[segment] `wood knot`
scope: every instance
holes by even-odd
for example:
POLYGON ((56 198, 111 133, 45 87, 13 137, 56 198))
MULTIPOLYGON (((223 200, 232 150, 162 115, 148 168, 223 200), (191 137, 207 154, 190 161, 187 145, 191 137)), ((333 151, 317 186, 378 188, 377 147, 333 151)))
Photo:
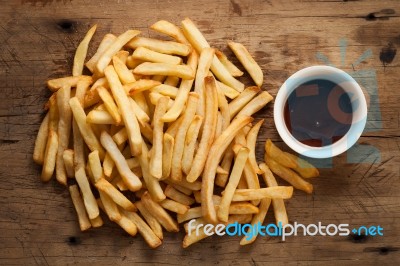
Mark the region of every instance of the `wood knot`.
POLYGON ((73 33, 76 27, 76 22, 70 20, 64 19, 57 22, 58 29, 59 29, 65 32, 69 33, 73 33))
POLYGON ((67 243, 70 245, 77 245, 81 244, 82 241, 81 240, 79 237, 71 236, 69 238, 68 236, 67 243))

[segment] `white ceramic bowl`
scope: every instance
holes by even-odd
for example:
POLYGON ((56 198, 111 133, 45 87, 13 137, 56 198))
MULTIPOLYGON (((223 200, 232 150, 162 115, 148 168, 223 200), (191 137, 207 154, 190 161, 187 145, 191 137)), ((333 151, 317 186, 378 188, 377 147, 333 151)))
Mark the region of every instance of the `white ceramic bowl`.
POLYGON ((339 69, 328 66, 312 66, 303 69, 290 76, 280 88, 276 97, 274 105, 274 121, 279 134, 285 143, 293 150, 302 155, 313 158, 328 158, 333 157, 347 151, 350 147, 354 145, 361 135, 365 127, 367 116, 367 105, 365 97, 362 90, 356 81, 347 73, 339 69), (350 94, 353 112, 352 123, 348 132, 342 138, 330 145, 321 147, 314 147, 303 144, 292 136, 285 123, 284 116, 284 107, 290 94, 300 85, 304 83, 316 79, 325 79, 340 85, 346 92, 350 94))

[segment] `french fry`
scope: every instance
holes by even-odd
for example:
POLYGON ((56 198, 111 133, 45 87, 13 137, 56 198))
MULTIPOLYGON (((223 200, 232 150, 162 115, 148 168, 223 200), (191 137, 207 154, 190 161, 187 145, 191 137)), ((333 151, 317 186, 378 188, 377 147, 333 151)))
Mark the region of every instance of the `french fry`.
POLYGON ((185 144, 185 140, 187 133, 189 127, 195 115, 196 110, 199 99, 198 93, 193 92, 189 94, 188 102, 185 111, 183 115, 183 119, 180 124, 179 128, 175 137, 175 141, 172 159, 171 170, 171 179, 179 181, 182 180, 182 158, 185 144))
POLYGON ((178 223, 182 223, 189 220, 195 219, 201 217, 202 212, 201 211, 201 207, 196 207, 188 209, 186 213, 180 214, 178 212, 177 217, 177 219, 178 223))
POLYGON ((169 85, 163 84, 157 86, 152 88, 151 91, 153 92, 157 92, 165 96, 167 96, 171 98, 175 99, 178 93, 178 88, 169 85))
POLYGON ((233 201, 242 201, 257 200, 265 198, 271 198, 288 199, 292 197, 293 189, 293 187, 289 186, 278 186, 274 187, 270 187, 257 189, 236 189, 233 195, 232 200, 233 201))
POLYGON ((278 163, 274 160, 271 158, 267 156, 266 159, 266 163, 273 173, 274 173, 280 177, 285 180, 296 188, 304 191, 310 195, 313 191, 313 186, 298 175, 297 173, 290 169, 278 163))
POLYGON ((111 184, 106 180, 103 178, 98 179, 95 184, 96 188, 108 195, 116 204, 120 206, 124 209, 128 211, 136 211, 136 206, 119 191, 111 184))
MULTIPOLYGON (((171 122, 176 120, 179 116, 183 110, 188 97, 192 86, 194 81, 194 79, 183 79, 181 83, 179 88, 178 93, 173 104, 169 109, 167 113, 162 118, 164 122, 171 122)), ((198 53, 193 50, 188 57, 187 64, 189 66, 196 72, 198 63, 198 53)))
POLYGON ((185 140, 185 146, 183 151, 182 162, 182 169, 185 174, 188 174, 192 165, 197 139, 203 120, 202 116, 196 115, 195 115, 187 131, 186 137, 185 140))
POLYGON ((139 34, 140 34, 140 31, 134 30, 128 30, 117 37, 115 40, 104 52, 99 59, 96 65, 96 71, 100 73, 98 74, 103 74, 107 66, 111 61, 114 54, 118 52, 126 43, 139 34))
POLYGON ((234 202, 236 203, 231 203, 231 205, 229 207, 229 214, 256 214, 260 211, 259 210, 257 207, 250 203, 246 202, 234 202))
POLYGON ((101 86, 97 88, 100 98, 102 99, 107 110, 114 120, 117 126, 118 125, 121 123, 121 116, 115 103, 111 95, 107 89, 101 86))
POLYGON ((264 119, 262 119, 253 126, 248 133, 246 137, 246 145, 249 149, 249 155, 248 162, 256 173, 258 174, 262 174, 261 170, 258 166, 256 159, 255 150, 257 138, 260 129, 264 121, 264 119))
POLYGON ((251 87, 249 87, 244 90, 241 94, 232 101, 229 104, 230 117, 233 119, 237 113, 253 99, 260 90, 260 88, 255 86, 251 87))
POLYGON ((163 146, 162 165, 162 179, 164 179, 170 176, 172 160, 174 147, 174 139, 170 134, 166 133, 165 133, 163 137, 163 146))
POLYGON ((238 91, 219 81, 217 81, 217 85, 219 89, 223 92, 225 96, 231 99, 235 99, 236 97, 240 95, 240 93, 238 91))
POLYGON ((100 43, 98 48, 96 52, 86 63, 86 67, 93 73, 94 73, 96 64, 97 64, 98 60, 103 53, 107 50, 110 45, 114 42, 117 37, 114 35, 109 33, 105 35, 100 43))
POLYGON ((173 220, 171 216, 160 206, 157 202, 153 201, 148 192, 145 192, 142 197, 142 201, 145 206, 160 223, 167 231, 172 232, 178 232, 179 228, 177 222, 173 220))
POLYGON ((184 205, 189 206, 195 203, 194 199, 189 196, 186 195, 181 192, 180 192, 170 185, 168 185, 165 190, 164 192, 167 197, 184 205))
POLYGON ((103 225, 103 221, 100 215, 95 218, 93 219, 90 219, 90 222, 93 228, 101 227, 103 225))
POLYGON ((83 201, 80 194, 79 189, 77 185, 71 185, 73 186, 69 186, 69 190, 74 207, 77 214, 81 232, 82 231, 84 231, 90 228, 91 224, 87 214, 86 211, 83 201))
POLYGON ((144 47, 137 47, 132 54, 132 57, 135 59, 149 62, 173 64, 178 65, 182 63, 182 58, 181 58, 177 56, 169 55, 153 51, 144 47))
POLYGON ((153 80, 147 79, 141 79, 139 80, 125 85, 124 88, 129 94, 129 95, 133 96, 139 93, 144 91, 149 90, 161 84, 161 82, 153 80))
POLYGON ((260 110, 270 102, 273 98, 268 92, 264 91, 263 91, 253 99, 245 106, 243 108, 237 115, 236 117, 239 116, 250 116, 260 110))
POLYGON ((45 154, 49 130, 49 113, 47 113, 42 122, 38 131, 35 143, 33 155, 33 160, 38 164, 43 165, 45 154))
MULTIPOLYGON (((160 98, 165 97, 165 96, 157 92, 152 92, 150 93, 149 94, 149 99, 152 105, 155 106, 160 98)), ((168 102, 168 104, 167 108, 169 109, 171 108, 173 104, 173 100, 169 99, 168 102)), ((153 112, 154 114, 154 111, 153 112)))
POLYGON ((64 86, 69 87, 76 87, 79 81, 84 80, 91 84, 93 81, 92 77, 90 76, 80 75, 82 76, 73 76, 60 78, 49 80, 47 82, 47 87, 51 90, 49 91, 55 92, 57 91, 64 86))
MULTIPOLYGON (((178 86, 180 80, 179 77, 172 76, 168 76, 165 80, 164 83, 165 85, 174 86, 172 87, 177 87, 177 84, 178 86)), ((189 63, 188 65, 190 65, 189 63)))
POLYGON ((69 100, 69 103, 74 117, 74 119, 77 124, 79 128, 79 130, 83 139, 88 146, 91 151, 97 150, 99 151, 99 155, 101 159, 104 158, 105 153, 103 148, 102 148, 93 131, 89 124, 87 124, 86 119, 86 115, 80 103, 78 98, 74 97, 69 100))
POLYGON ((218 106, 219 107, 222 121, 222 130, 226 129, 229 126, 230 122, 230 115, 229 106, 228 102, 223 93, 219 88, 217 84, 218 106))
POLYGON ((182 243, 182 247, 185 248, 186 248, 195 243, 198 242, 203 239, 207 238, 210 235, 205 234, 204 230, 199 230, 199 233, 197 234, 193 233, 185 235, 185 236, 182 243))
POLYGON ((202 204, 202 210, 203 216, 207 221, 212 222, 217 222, 216 212, 212 200, 216 170, 223 153, 229 144, 230 144, 237 132, 241 130, 241 128, 252 121, 252 117, 241 117, 234 120, 222 133, 214 142, 208 154, 208 158, 203 172, 202 181, 202 188, 201 192, 202 204))
POLYGON ((183 214, 187 212, 190 207, 181 203, 168 199, 166 199, 162 201, 161 200, 160 205, 165 209, 179 214, 183 214))
POLYGON ((182 56, 187 56, 191 51, 191 47, 188 45, 171 41, 165 41, 149 38, 141 37, 137 37, 128 42, 126 46, 130 48, 135 49, 139 47, 144 47, 153 51, 165 54, 174 54, 182 56))
POLYGON ((258 87, 261 87, 263 83, 263 73, 260 67, 253 58, 245 47, 241 44, 230 41, 228 45, 250 75, 255 83, 258 87))
POLYGON ((233 64, 226 56, 222 51, 218 50, 216 50, 215 54, 220 61, 233 77, 239 77, 243 75, 244 73, 233 64))
POLYGON ((100 208, 102 208, 105 213, 106 213, 110 220, 115 222, 121 219, 122 217, 118 209, 118 207, 115 203, 108 195, 103 192, 100 191, 99 193, 100 195, 100 199, 97 200, 97 202, 100 208))
POLYGON ((133 212, 131 212, 123 211, 124 215, 128 218, 136 225, 137 229, 144 239, 148 245, 152 248, 156 248, 162 244, 162 242, 155 234, 152 230, 143 220, 137 213, 133 212))
POLYGON ((229 207, 231 203, 235 190, 238 184, 242 174, 245 165, 249 154, 249 149, 245 147, 240 148, 236 157, 234 165, 227 185, 226 185, 222 199, 218 209, 217 216, 220 221, 224 222, 228 222, 229 211, 229 207))
POLYGON ((173 24, 169 22, 164 20, 161 20, 149 27, 152 29, 160 33, 166 34, 167 35, 175 39, 179 42, 185 44, 189 44, 189 43, 186 38, 183 34, 180 28, 173 24))
POLYGON ((126 62, 129 55, 130 54, 129 51, 123 50, 118 51, 115 55, 117 57, 121 60, 124 65, 126 65, 126 62))
POLYGON ((140 213, 146 221, 156 236, 161 240, 163 239, 163 234, 161 225, 158 221, 147 209, 142 202, 143 201, 138 201, 134 203, 137 207, 140 213))
POLYGON ((132 55, 130 55, 127 57, 126 64, 129 69, 133 69, 137 67, 139 65, 143 63, 143 61, 142 60, 138 60, 133 58, 132 55))
POLYGON ((178 65, 163 63, 155 63, 145 62, 138 66, 134 69, 134 74, 147 75, 156 75, 175 76, 179 77, 183 79, 192 79, 196 76, 192 68, 186 65, 178 65))
MULTIPOLYGON (((91 124, 102 125, 106 124, 111 125, 116 125, 116 122, 109 112, 106 110, 92 109, 87 115, 86 121, 91 124)), ((123 124, 122 120, 119 124, 123 124)), ((93 127, 92 129, 95 134, 93 127)))
POLYGON ((42 170, 41 179, 44 182, 48 182, 51 178, 53 174, 56 163, 56 160, 58 148, 58 136, 56 132, 50 129, 49 133, 46 148, 43 166, 42 170))
POLYGON ((96 30, 97 26, 98 25, 94 25, 93 27, 89 29, 85 36, 79 45, 75 53, 73 67, 72 74, 73 76, 77 76, 82 75, 85 60, 89 44, 96 30))
MULTIPOLYGON (((272 202, 274 214, 277 226, 280 222, 282 226, 288 224, 288 218, 285 206, 284 201, 283 199, 272 199, 272 202)), ((264 180, 268 187, 273 187, 278 186, 278 184, 273 174, 265 163, 261 163, 259 168, 263 170, 263 176, 264 180)))
POLYGON ((161 119, 165 113, 167 109, 168 97, 162 97, 158 102, 155 109, 153 120, 154 124, 153 129, 153 146, 152 153, 150 158, 149 167, 150 174, 159 180, 162 176, 162 172, 163 142, 163 131, 164 123, 161 119))
POLYGON ((72 178, 74 177, 74 151, 71 149, 65 149, 63 153, 63 158, 64 166, 66 171, 67 177, 72 178))
POLYGON ((205 87, 205 94, 206 100, 205 104, 206 110, 204 119, 204 123, 201 137, 198 149, 192 163, 192 167, 189 173, 186 178, 188 182, 193 182, 197 180, 201 173, 203 169, 207 159, 209 155, 209 151, 214 140, 215 133, 217 120, 218 108, 217 90, 216 88, 215 79, 212 77, 207 77, 204 79, 205 87))
POLYGON ((268 138, 265 144, 265 153, 275 161, 285 167, 292 168, 296 168, 297 165, 296 160, 280 149, 269 139, 268 138))
POLYGON ((89 219, 93 219, 97 217, 99 214, 99 209, 95 198, 90 187, 90 185, 87 177, 84 168, 79 168, 75 173, 75 178, 82 193, 83 200, 89 219))
POLYGON ((293 168, 293 171, 294 170, 298 173, 304 178, 310 178, 319 176, 319 172, 318 169, 313 166, 313 165, 301 158, 292 154, 285 152, 284 151, 285 155, 286 155, 291 158, 296 162, 296 167, 293 168))
POLYGON ((133 74, 128 68, 125 64, 119 57, 113 55, 112 60, 115 71, 117 74, 122 84, 128 84, 136 81, 136 80, 133 74))
MULTIPOLYGON (((253 227, 254 226, 259 223, 262 224, 265 219, 267 213, 270 205, 271 203, 271 199, 267 198, 263 198, 265 199, 262 199, 260 204, 259 211, 256 215, 255 213, 251 223, 253 227)), ((241 241, 240 240, 240 245, 246 245, 254 242, 255 241, 258 234, 258 231, 257 231, 253 233, 251 238, 249 240, 247 236, 243 237, 241 241)))
POLYGON ((142 186, 142 184, 138 177, 130 170, 128 165, 124 157, 111 137, 105 130, 101 135, 100 141, 103 146, 107 151, 110 155, 114 162, 124 182, 128 187, 130 191, 135 191, 139 190, 142 186))
MULTIPOLYGON (((129 234, 129 235, 134 236, 137 234, 137 227, 135 223, 125 215, 125 211, 124 213, 120 213, 121 217, 120 219, 113 221, 116 223, 122 228, 125 229, 123 230, 129 234)), ((105 211, 105 207, 103 205, 101 201, 99 203, 99 207, 104 211, 105 211)), ((124 210, 120 210, 121 212, 124 210)))
POLYGON ((205 83, 204 84, 204 79, 207 75, 209 71, 215 51, 214 49, 210 48, 207 47, 202 49, 200 54, 197 71, 196 74, 194 91, 199 95, 199 102, 197 108, 197 114, 204 117, 205 111, 205 94, 203 90, 205 83))
POLYGON ((107 66, 104 71, 109 83, 112 93, 117 104, 121 112, 122 117, 126 128, 128 133, 128 138, 130 145, 132 155, 139 155, 141 151, 142 139, 138 122, 136 117, 133 112, 131 104, 126 94, 124 93, 123 88, 113 67, 114 66, 107 66))
POLYGON ((237 222, 239 224, 246 224, 251 223, 253 216, 252 214, 233 214, 229 216, 228 220, 228 224, 236 223, 237 222))
POLYGON ((171 123, 170 124, 166 131, 166 133, 174 137, 175 137, 178 130, 183 119, 183 116, 180 116, 178 119, 171 123))

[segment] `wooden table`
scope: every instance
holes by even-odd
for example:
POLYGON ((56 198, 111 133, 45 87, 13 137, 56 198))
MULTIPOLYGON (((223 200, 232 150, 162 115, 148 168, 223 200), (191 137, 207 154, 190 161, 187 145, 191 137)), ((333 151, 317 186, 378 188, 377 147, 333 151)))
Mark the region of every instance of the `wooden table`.
MULTIPOLYGON (((19 1, 1 1, 0 16, 0 125, 0 264, 39 265, 84 264, 94 263, 100 265, 146 263, 181 264, 213 264, 254 265, 267 263, 291 265, 326 264, 330 265, 349 264, 379 264, 386 265, 400 263, 400 180, 399 176, 400 150, 399 132, 400 90, 400 64, 396 50, 400 43, 400 1, 246 1, 242 0, 218 1, 121 1, 112 4, 107 1, 67 1, 23 0, 19 1), (312 180, 316 192, 310 196, 296 190, 294 198, 287 202, 289 221, 301 223, 347 223, 351 226, 378 225, 384 228, 384 236, 358 236, 342 237, 304 236, 290 237, 284 243, 278 238, 261 237, 251 246, 239 247, 239 237, 211 237, 185 250, 181 248, 183 233, 166 235, 163 245, 156 250, 149 249, 140 237, 132 238, 109 221, 101 228, 81 233, 67 189, 53 181, 45 185, 39 181, 40 169, 31 159, 35 136, 44 113, 43 106, 50 94, 44 84, 47 79, 70 75, 74 51, 90 25, 98 23, 98 30, 90 49, 90 55, 106 32, 118 34, 129 28, 141 29, 144 35, 157 36, 147 28, 157 20, 164 19, 177 23, 189 16, 196 23, 213 46, 232 54, 226 47, 227 39, 242 42, 257 59, 265 73, 264 89, 275 95, 280 85, 295 71, 308 66, 330 62, 355 76, 371 96, 373 106, 366 131, 358 142, 364 148, 355 159, 354 153, 344 154, 333 159, 331 168, 322 169, 321 177, 312 180), (358 158, 362 163, 351 163, 358 158), (364 58, 357 59, 365 52, 364 58)), ((282 144, 272 123, 272 104, 260 112, 257 117, 267 119, 261 131, 257 152, 261 161, 265 138, 271 138, 282 144)), ((274 218, 270 215, 266 222, 272 222, 274 218)))

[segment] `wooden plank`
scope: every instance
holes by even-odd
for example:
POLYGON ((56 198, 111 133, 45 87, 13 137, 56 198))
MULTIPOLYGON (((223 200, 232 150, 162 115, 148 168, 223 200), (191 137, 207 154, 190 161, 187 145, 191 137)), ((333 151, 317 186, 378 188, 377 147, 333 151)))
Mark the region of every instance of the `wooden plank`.
MULTIPOLYGON (((400 95, 399 56, 391 56, 400 43, 400 1, 239 1, 139 1, 111 4, 107 1, 25 1, 3 2, 0 15, 0 118, 0 264, 82 264, 95 263, 101 265, 158 262, 169 264, 258 264, 262 263, 285 264, 391 264, 399 263, 400 174, 399 107, 400 95), (380 224, 384 229, 384 237, 323 237, 297 236, 282 242, 277 238, 260 238, 250 247, 239 247, 239 237, 211 237, 185 250, 181 248, 182 234, 166 234, 163 246, 156 251, 150 250, 141 238, 131 238, 119 228, 107 220, 102 228, 81 233, 67 190, 54 182, 43 184, 39 181, 40 169, 31 159, 34 139, 43 115, 43 106, 50 94, 45 87, 46 79, 70 75, 75 48, 90 26, 97 23, 98 27, 88 54, 93 54, 103 35, 109 32, 117 34, 131 28, 142 30, 145 36, 160 36, 147 28, 161 18, 177 23, 186 16, 191 18, 200 28, 212 46, 222 49, 232 59, 233 55, 226 47, 226 40, 242 42, 257 59, 265 73, 265 83, 263 88, 275 96, 280 85, 294 72, 304 67, 323 63, 317 59, 319 53, 325 55, 333 63, 346 71, 359 73, 366 69, 372 69, 363 80, 372 91, 376 79, 381 119, 370 120, 370 128, 358 143, 374 146, 379 152, 381 158, 373 163, 351 164, 345 154, 333 159, 333 169, 321 169, 321 177, 311 181, 316 189, 312 196, 298 191, 288 203, 289 220, 306 224, 320 221, 324 223, 348 223, 355 226, 380 224), (345 61, 341 64, 340 39, 348 40, 345 61), (356 64, 359 57, 370 48, 372 56, 356 64)), ((262 161, 264 140, 270 137, 286 150, 273 126, 272 105, 261 111, 256 118, 266 118, 257 147, 257 158, 262 161)), ((375 161, 374 157, 365 152, 366 160, 375 161)), ((274 222, 271 214, 266 222, 274 222)))

